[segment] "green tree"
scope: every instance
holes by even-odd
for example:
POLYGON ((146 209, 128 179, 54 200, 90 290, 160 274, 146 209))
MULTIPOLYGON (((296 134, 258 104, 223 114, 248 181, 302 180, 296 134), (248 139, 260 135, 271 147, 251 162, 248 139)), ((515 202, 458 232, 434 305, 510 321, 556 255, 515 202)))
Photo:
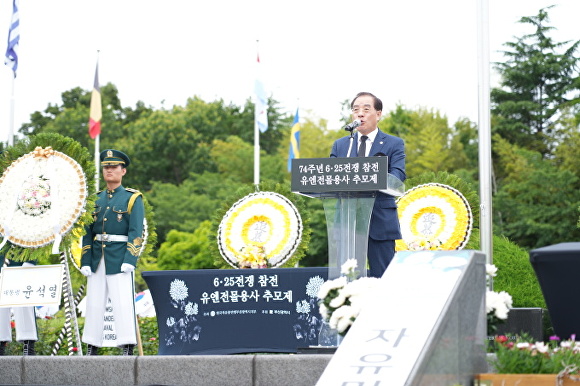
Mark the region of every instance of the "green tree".
POLYGON ((572 172, 555 167, 552 160, 544 160, 540 153, 517 147, 496 135, 494 140, 500 163, 504 165, 506 172, 506 177, 500 182, 498 192, 494 199, 494 222, 500 234, 505 235, 519 245, 525 248, 533 248, 580 239, 580 231, 576 226, 578 215, 575 210, 580 204, 580 194, 578 178, 572 172))
POLYGON ((451 139, 451 143, 450 147, 451 151, 456 153, 452 160, 449 170, 458 175, 464 180, 476 186, 479 178, 478 160, 479 152, 478 130, 475 124, 466 118, 462 118, 455 123, 451 139))
POLYGON ((513 41, 504 44, 511 50, 503 52, 507 60, 495 65, 501 76, 501 88, 495 88, 491 91, 492 111, 496 118, 493 130, 513 144, 538 152, 544 156, 551 155, 560 135, 559 117, 564 108, 580 104, 580 78, 578 74, 579 58, 575 56, 580 41, 569 44, 571 42, 556 42, 547 34, 555 28, 548 25, 549 20, 548 11, 551 7, 541 9, 536 16, 522 17, 519 22, 531 25, 536 31, 532 34, 527 34, 513 41))
POLYGON ((402 137, 406 136, 409 132, 411 125, 412 120, 411 111, 408 110, 402 105, 398 103, 395 110, 383 115, 385 118, 380 122, 379 127, 389 134, 397 136, 402 137))
POLYGON ((449 127, 447 119, 438 112, 421 109, 415 111, 405 110, 399 105, 396 111, 387 115, 386 119, 379 122, 379 127, 384 131, 401 136, 405 143, 407 177, 417 176, 424 172, 453 171, 457 168, 466 168, 468 158, 464 151, 473 136, 473 127, 463 121, 454 128, 449 127), (458 131, 463 137, 457 135, 458 131))
POLYGON ((154 112, 145 118, 137 120, 129 125, 128 129, 131 135, 121 140, 117 141, 116 146, 125 150, 131 157, 133 162, 131 166, 132 170, 127 179, 135 186, 143 190, 148 190, 154 181, 176 184, 180 184, 192 173, 201 173, 205 171, 214 171, 215 167, 209 158, 210 147, 207 141, 188 120, 188 115, 182 108, 176 107, 171 111, 162 110, 154 112))
MULTIPOLYGON (((218 140, 214 140, 213 145, 210 151, 210 157, 214 162, 220 174, 229 176, 235 180, 244 183, 253 183, 255 171, 254 168, 254 146, 244 142, 239 137, 231 136, 224 141, 218 140)), ((285 179, 286 160, 276 154, 272 155, 267 154, 263 151, 260 151, 260 180, 271 180, 281 182, 285 179)))
POLYGON ((308 216, 308 219, 312 232, 308 248, 304 256, 300 261, 300 266, 307 267, 323 267, 328 265, 328 238, 326 218, 323 206, 322 200, 314 198, 306 199, 306 207, 309 209, 301 215, 305 217, 308 216))
POLYGON ((157 264, 160 270, 186 270, 210 268, 216 268, 214 264, 214 259, 210 252, 210 240, 209 236, 211 228, 210 221, 204 221, 193 233, 171 230, 167 236, 167 240, 160 246, 158 255, 157 264))
POLYGON ((235 191, 242 185, 232 176, 209 172, 200 174, 193 173, 181 184, 177 185, 169 183, 154 182, 147 196, 156 212, 157 232, 160 242, 165 241, 168 233, 173 229, 184 232, 194 232, 203 221, 212 219, 215 212, 232 191, 235 191))
MULTIPOLYGON (((42 112, 37 111, 31 114, 29 122, 23 124, 19 130, 22 135, 29 136, 44 132, 54 132, 74 139, 90 150, 91 155, 94 151, 94 143, 88 135, 88 125, 90 109, 91 92, 77 87, 61 93, 62 105, 50 105, 42 112)), ((101 87, 102 107, 103 116, 101 122, 102 132, 100 138, 101 148, 114 147, 115 142, 129 134, 125 129, 125 125, 143 116, 151 113, 152 109, 145 106, 142 101, 137 103, 135 109, 128 107, 123 108, 118 97, 118 90, 113 84, 109 83, 101 87)))
MULTIPOLYGON (((324 119, 318 119, 318 121, 314 121, 306 118, 301 125, 300 136, 301 141, 300 154, 300 158, 325 158, 329 156, 333 144, 335 140, 347 135, 349 134, 343 130, 334 130, 328 129, 328 121, 324 119)), ((288 156, 289 144, 289 138, 283 148, 284 153, 286 157, 288 156)), ((290 131, 288 131, 287 139, 290 135, 290 131)))
POLYGON ((569 113, 562 120, 565 129, 564 129, 561 142, 555 152, 555 163, 558 167, 573 173, 580 179, 580 168, 578 168, 578 161, 580 158, 580 131, 578 130, 579 124, 569 113))

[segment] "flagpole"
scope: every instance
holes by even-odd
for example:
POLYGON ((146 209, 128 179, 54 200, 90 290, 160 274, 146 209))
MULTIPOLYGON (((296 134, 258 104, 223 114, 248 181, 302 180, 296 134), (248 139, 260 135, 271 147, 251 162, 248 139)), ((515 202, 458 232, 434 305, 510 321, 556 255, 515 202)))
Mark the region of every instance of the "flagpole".
POLYGON ((19 25, 19 11, 18 0, 13 0, 13 7, 8 36, 8 44, 5 56, 5 64, 10 66, 13 72, 11 96, 9 124, 8 131, 8 137, 7 142, 9 146, 12 146, 14 142, 14 121, 15 99, 15 81, 18 65, 18 52, 20 38, 19 25))
MULTIPOLYGON (((254 133, 254 184, 257 191, 259 187, 260 177, 260 154, 259 133, 258 116, 259 112, 258 107, 259 106, 258 95, 255 95, 255 102, 254 133)), ((257 52, 258 64, 259 66, 259 40, 256 40, 257 48, 257 52)), ((256 75, 256 82, 259 75, 257 70, 256 75)))
POLYGON ((98 193, 99 189, 99 165, 100 161, 99 157, 100 153, 99 147, 100 149, 100 134, 96 136, 95 141, 95 151, 94 155, 95 163, 95 189, 98 193))
POLYGON ((254 184, 257 190, 258 189, 260 180, 260 153, 259 136, 258 117, 257 106, 255 106, 255 111, 254 134, 254 184))
POLYGON ((487 263, 492 265, 493 257, 492 219, 491 210, 492 206, 491 187, 491 169, 492 165, 491 154, 490 102, 489 49, 489 29, 488 0, 477 0, 477 7, 478 68, 479 92, 478 126, 479 158, 480 200, 480 249, 485 254, 487 263))
MULTIPOLYGON (((95 151, 94 155, 95 169, 95 191, 98 192, 99 190, 99 181, 100 175, 99 171, 100 167, 99 168, 100 162, 100 131, 99 133, 95 138, 95 151)), ((99 58, 100 50, 97 50, 97 69, 98 71, 99 58)))
POLYGON ((14 121, 15 99, 15 77, 12 77, 12 85, 11 96, 9 125, 8 132, 8 146, 13 146, 14 138, 14 121))

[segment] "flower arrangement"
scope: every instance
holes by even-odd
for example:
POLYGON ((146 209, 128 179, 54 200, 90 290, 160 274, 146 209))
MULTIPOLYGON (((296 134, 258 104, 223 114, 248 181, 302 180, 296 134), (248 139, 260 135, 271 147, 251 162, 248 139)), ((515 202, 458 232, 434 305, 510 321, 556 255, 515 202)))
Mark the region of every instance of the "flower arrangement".
POLYGON ((343 337, 347 333, 359 314, 365 301, 374 288, 380 284, 380 279, 371 277, 366 277, 358 278, 357 263, 356 259, 348 259, 341 267, 341 274, 344 275, 336 279, 327 281, 322 284, 318 293, 320 314, 332 329, 336 329, 339 334, 343 337))
POLYGON ((17 202, 18 208, 27 215, 34 216, 38 216, 43 214, 50 209, 51 205, 50 185, 48 179, 41 175, 37 177, 30 177, 23 183, 17 202))
POLYGON ((496 357, 490 361, 498 374, 558 374, 567 375, 579 373, 580 365, 580 342, 576 341, 574 334, 569 340, 561 341, 559 337, 555 336, 550 337, 549 343, 539 342, 533 343, 527 335, 522 335, 515 341, 509 341, 506 336, 500 335, 495 338, 496 348, 496 357))
POLYGON ((264 246, 255 244, 251 244, 241 248, 238 257, 237 255, 238 267, 241 268, 268 268, 268 261, 264 246))
MULTIPOLYGON (((513 299, 506 291, 497 292, 489 290, 486 291, 486 309, 487 319, 488 335, 493 335, 497 330, 497 326, 502 323, 507 319, 509 311, 512 307, 513 299)), ((497 267, 492 264, 486 264, 486 272, 488 284, 491 279, 497 275, 497 267)))
POLYGON ((440 240, 428 238, 423 236, 419 236, 414 238, 410 241, 406 243, 407 245, 407 250, 415 251, 426 250, 439 250, 443 244, 440 240))

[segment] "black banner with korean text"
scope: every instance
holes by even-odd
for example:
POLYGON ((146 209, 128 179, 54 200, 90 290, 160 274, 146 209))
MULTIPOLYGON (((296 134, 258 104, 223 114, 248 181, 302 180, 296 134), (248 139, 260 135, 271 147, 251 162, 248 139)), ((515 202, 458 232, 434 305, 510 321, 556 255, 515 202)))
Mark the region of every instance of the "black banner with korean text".
POLYGON ((327 280, 328 268, 273 268, 269 269, 214 269, 175 271, 147 271, 142 274, 151 292, 157 316, 159 331, 159 355, 228 354, 258 352, 294 353, 300 348, 318 344, 318 335, 321 325, 321 318, 319 314, 317 293, 323 282, 327 280))
POLYGON ((291 191, 306 194, 315 194, 334 192, 355 192, 374 191, 387 189, 388 157, 347 157, 343 158, 327 158, 293 159, 292 166, 291 191))

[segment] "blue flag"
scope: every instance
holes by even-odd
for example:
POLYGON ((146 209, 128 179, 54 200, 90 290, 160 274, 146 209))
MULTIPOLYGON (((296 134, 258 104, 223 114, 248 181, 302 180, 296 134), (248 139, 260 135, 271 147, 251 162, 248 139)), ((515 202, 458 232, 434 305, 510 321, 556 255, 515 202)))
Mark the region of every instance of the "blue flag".
POLYGON ((18 0, 13 0, 13 12, 8 37, 8 44, 6 52, 5 64, 11 67, 16 78, 18 63, 18 58, 17 51, 19 44, 20 37, 19 28, 19 19, 18 4, 18 0))
POLYGON ((288 165, 288 170, 290 173, 292 164, 292 159, 296 158, 300 158, 300 129, 299 116, 299 112, 298 108, 297 108, 293 124, 291 131, 290 140, 289 150, 288 165))

